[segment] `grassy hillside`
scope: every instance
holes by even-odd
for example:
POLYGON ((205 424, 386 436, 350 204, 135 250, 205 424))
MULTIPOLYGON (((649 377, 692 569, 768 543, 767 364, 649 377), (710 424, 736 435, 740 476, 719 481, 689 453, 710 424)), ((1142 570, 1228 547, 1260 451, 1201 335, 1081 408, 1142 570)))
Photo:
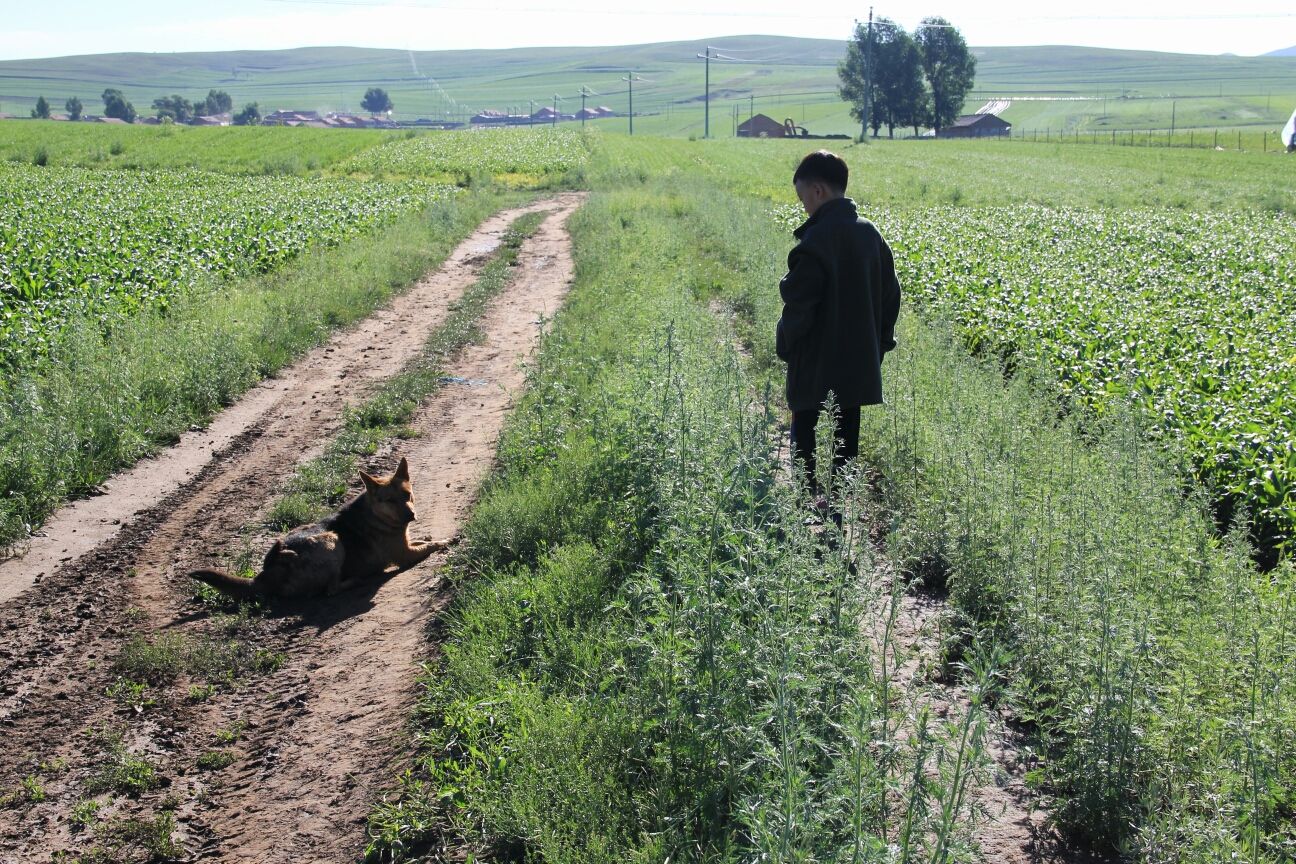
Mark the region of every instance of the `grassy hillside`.
MULTIPOLYGON (((708 43, 749 62, 711 64, 711 134, 733 135, 735 109, 742 120, 754 109, 781 119, 790 117, 818 133, 854 132, 858 127, 837 95, 836 65, 844 50, 843 41, 742 35, 701 42, 658 43, 634 46, 421 52, 341 47, 172 54, 113 54, 0 62, 0 111, 26 116, 38 95, 45 95, 57 111, 68 96, 78 95, 92 112, 100 108, 99 95, 106 86, 121 89, 143 113, 158 95, 176 92, 194 97, 214 88, 227 90, 238 105, 256 100, 262 107, 357 111, 365 87, 382 86, 392 95, 397 119, 464 117, 484 108, 527 112, 560 98, 559 107, 569 113, 581 108, 580 88, 590 88, 589 103, 626 112, 629 98, 622 78, 630 68, 643 79, 635 87, 636 132, 684 136, 703 134, 703 63, 695 57, 708 43)), ((989 98, 1019 97, 1003 116, 1021 128, 1084 129, 1169 128, 1173 102, 1177 128, 1277 128, 1296 104, 1296 58, 1203 56, 1056 46, 975 48, 979 74, 967 110, 974 110, 989 98)), ((625 119, 599 124, 623 129, 625 119)))

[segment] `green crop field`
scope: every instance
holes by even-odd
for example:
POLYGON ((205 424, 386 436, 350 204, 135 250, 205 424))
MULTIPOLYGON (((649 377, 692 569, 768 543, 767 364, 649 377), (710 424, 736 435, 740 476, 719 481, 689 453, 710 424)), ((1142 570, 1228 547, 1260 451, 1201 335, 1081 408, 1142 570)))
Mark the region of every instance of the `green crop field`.
MULTIPOLYGON (((893 246, 905 296, 896 351, 884 363, 886 404, 864 409, 860 461, 829 489, 845 526, 814 525, 784 469, 786 417, 772 335, 781 310, 777 287, 799 215, 789 178, 808 141, 693 140, 696 106, 625 136, 613 120, 576 128, 358 135, 353 130, 111 129, 27 122, 0 125, 0 279, 11 370, 0 396, 0 532, 9 544, 35 531, 60 501, 91 489, 418 278, 490 212, 557 187, 590 192, 570 225, 576 265, 568 301, 550 322, 499 444, 496 463, 446 571, 455 592, 422 681, 411 762, 370 816, 368 860, 694 861, 985 862, 979 794, 1001 780, 994 756, 1011 725, 1025 799, 1045 812, 1066 853, 1147 863, 1290 862, 1296 849, 1296 600, 1296 450, 1292 159, 1274 153, 992 141, 834 143, 853 169, 849 192, 893 246), (898 622, 915 601, 934 617, 911 633, 898 622)), ((1173 64, 1139 87, 1194 78, 1173 64)), ((393 421, 356 439, 410 434, 393 421)))
POLYGON ((164 308, 180 292, 210 278, 229 279, 270 271, 315 246, 331 246, 392 221, 402 212, 424 208, 455 191, 450 187, 408 182, 398 185, 284 178, 237 178, 195 171, 131 172, 0 165, 0 295, 0 360, 9 372, 19 371, 51 349, 63 329, 77 322, 135 314, 139 309, 164 308))
MULTIPOLYGON (((1290 401, 1296 386, 1296 307, 1290 295, 1296 276, 1287 252, 1296 242, 1296 227, 1287 213, 1189 213, 1131 209, 1118 212, 1033 207, 963 208, 939 220, 898 211, 879 210, 874 217, 891 230, 903 283, 915 286, 910 301, 926 315, 950 322, 973 354, 994 357, 1010 369, 1041 370, 1056 386, 1059 401, 1097 419, 1130 403, 1147 412, 1151 434, 1190 457, 1197 477, 1222 501, 1224 514, 1246 505, 1274 539, 1296 536, 1296 413, 1290 401)), ((789 204, 784 221, 799 225, 797 209, 789 204)))
POLYGON ((433 133, 403 138, 363 152, 340 166, 340 170, 376 176, 394 175, 442 179, 485 177, 516 185, 536 185, 548 179, 557 178, 583 166, 588 156, 589 138, 577 129, 565 126, 560 128, 518 129, 487 129, 470 132, 433 133))
POLYGON ((345 136, 328 134, 331 130, 302 128, 149 126, 71 124, 51 121, 0 124, 0 161, 98 168, 145 169, 189 168, 235 174, 304 174, 326 169, 360 152, 396 137, 401 133, 376 130, 348 130, 356 134, 345 136))

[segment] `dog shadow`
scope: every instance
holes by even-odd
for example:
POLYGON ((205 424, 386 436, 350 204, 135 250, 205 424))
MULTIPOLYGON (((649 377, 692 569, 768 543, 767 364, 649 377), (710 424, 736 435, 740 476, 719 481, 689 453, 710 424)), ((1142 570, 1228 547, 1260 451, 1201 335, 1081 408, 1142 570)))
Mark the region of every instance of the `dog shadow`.
POLYGON ((286 631, 312 629, 317 636, 348 620, 365 615, 376 607, 378 592, 393 579, 419 565, 415 564, 402 567, 391 567, 378 576, 337 594, 311 598, 270 599, 266 604, 266 617, 281 621, 286 631))
POLYGON ((215 614, 238 612, 243 606, 252 605, 257 610, 256 616, 266 621, 276 622, 283 632, 311 629, 319 635, 350 619, 362 616, 376 608, 378 592, 394 578, 418 566, 418 563, 401 567, 390 567, 377 577, 333 595, 298 598, 261 597, 252 604, 226 597, 216 606, 204 603, 201 607, 178 617, 160 628, 169 629, 192 622, 210 618, 215 614))

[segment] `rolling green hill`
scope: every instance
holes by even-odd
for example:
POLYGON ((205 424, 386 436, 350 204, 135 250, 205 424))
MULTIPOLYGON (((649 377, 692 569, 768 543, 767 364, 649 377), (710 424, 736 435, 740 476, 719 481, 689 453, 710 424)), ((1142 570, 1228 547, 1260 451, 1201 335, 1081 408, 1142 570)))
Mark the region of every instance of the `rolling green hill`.
MULTIPOLYGON (((673 42, 631 46, 422 52, 346 47, 316 47, 277 51, 109 54, 0 62, 0 110, 25 117, 38 95, 45 95, 57 111, 68 96, 79 96, 90 113, 100 109, 99 95, 106 86, 121 89, 143 114, 156 96, 173 93, 195 97, 214 87, 231 93, 237 106, 255 100, 265 111, 280 108, 357 111, 365 88, 380 85, 392 95, 396 119, 463 118, 487 107, 524 113, 560 98, 559 109, 570 114, 581 108, 580 88, 589 88, 588 102, 624 112, 629 104, 623 75, 631 68, 643 79, 635 87, 636 129, 653 134, 688 135, 702 133, 703 63, 695 57, 708 42, 673 42)), ((976 88, 967 107, 972 111, 990 98, 1015 98, 1003 116, 1018 126, 1059 129, 1166 128, 1174 111, 1177 128, 1277 128, 1296 105, 1296 57, 1204 56, 1058 46, 973 48, 979 61, 976 88)), ((844 42, 765 36, 715 38, 708 43, 745 62, 716 62, 711 66, 711 130, 714 135, 732 134, 735 115, 743 120, 752 109, 805 124, 815 132, 852 132, 858 127, 836 95, 836 65, 844 50, 844 42)), ((620 127, 625 119, 599 121, 620 127)))

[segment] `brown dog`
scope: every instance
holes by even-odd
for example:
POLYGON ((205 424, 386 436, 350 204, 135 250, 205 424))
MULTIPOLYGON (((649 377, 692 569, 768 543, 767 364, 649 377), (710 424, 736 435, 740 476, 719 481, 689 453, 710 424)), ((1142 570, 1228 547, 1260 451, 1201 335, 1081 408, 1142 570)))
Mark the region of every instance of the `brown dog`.
POLYGON ((383 573, 392 564, 403 570, 422 561, 432 553, 448 548, 448 542, 410 542, 407 531, 415 516, 407 462, 403 457, 394 474, 383 480, 360 471, 366 489, 336 513, 315 524, 298 528, 276 541, 267 554, 260 573, 251 581, 213 570, 196 570, 188 575, 238 599, 265 596, 296 598, 341 592, 383 573))

